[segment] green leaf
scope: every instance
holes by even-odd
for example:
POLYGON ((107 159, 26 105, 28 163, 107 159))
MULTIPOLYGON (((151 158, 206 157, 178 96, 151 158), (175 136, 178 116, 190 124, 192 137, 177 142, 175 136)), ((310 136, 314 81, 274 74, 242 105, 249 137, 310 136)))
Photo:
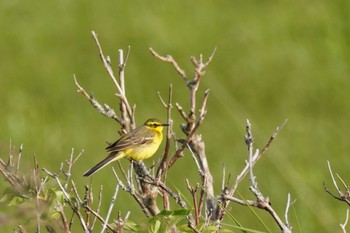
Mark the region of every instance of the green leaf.
POLYGON ((220 233, 233 233, 234 231, 227 229, 224 229, 220 230, 220 233))
POLYGON ((191 210, 189 209, 178 209, 180 210, 176 210, 172 211, 175 213, 172 215, 179 216, 188 216, 191 212, 191 210))
POLYGON ((25 202, 26 200, 27 199, 21 196, 14 196, 10 201, 8 204, 8 206, 17 206, 25 202))
POLYGON ((161 222, 158 220, 157 220, 152 224, 150 226, 149 232, 152 233, 158 233, 160 229, 161 225, 161 222))
POLYGON ((175 211, 167 210, 163 210, 155 216, 157 217, 166 216, 166 217, 177 216, 188 216, 190 214, 191 210, 189 209, 181 209, 177 210, 173 210, 175 211))
POLYGON ((138 226, 135 222, 128 220, 127 221, 124 226, 124 228, 125 230, 135 232, 139 232, 140 230, 139 224, 138 226))
POLYGON ((174 212, 175 211, 167 210, 163 210, 154 217, 171 216, 172 216, 174 212))
POLYGON ((189 228, 188 225, 189 224, 182 224, 184 225, 180 225, 178 228, 179 231, 183 233, 193 233, 193 229, 189 228))
POLYGON ((17 195, 18 194, 11 189, 10 188, 6 188, 4 192, 3 193, 3 194, 0 199, 0 202, 4 203, 8 201, 13 198, 13 197, 17 195))

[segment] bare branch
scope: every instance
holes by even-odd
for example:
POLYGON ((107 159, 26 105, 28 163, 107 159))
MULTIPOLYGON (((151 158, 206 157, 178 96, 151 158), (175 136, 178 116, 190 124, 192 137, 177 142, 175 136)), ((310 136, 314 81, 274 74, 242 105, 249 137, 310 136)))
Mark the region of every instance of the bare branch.
POLYGON ((92 35, 98 48, 100 57, 102 62, 104 65, 110 77, 114 83, 117 88, 119 93, 122 94, 124 94, 124 90, 121 87, 117 81, 117 79, 115 78, 113 70, 111 66, 110 67, 110 63, 106 58, 103 53, 102 47, 101 46, 97 37, 97 34, 93 31, 92 30, 92 35))
MULTIPOLYGON (((123 50, 119 49, 118 51, 119 55, 119 57, 123 57, 123 60, 119 59, 120 61, 118 66, 119 70, 119 74, 120 76, 120 72, 125 70, 126 65, 130 54, 131 48, 130 44, 127 49, 127 52, 125 58, 124 58, 123 54, 123 50)), ((121 83, 121 85, 125 91, 125 85, 121 83)))
MULTIPOLYGON (((98 197, 98 203, 96 211, 98 214, 100 211, 101 206, 102 202, 102 199, 103 187, 101 184, 98 197)), ((96 217, 96 215, 93 221, 91 227, 91 231, 94 227, 97 219, 96 217)))
POLYGON ((284 233, 291 233, 291 227, 287 224, 284 223, 272 207, 271 205, 268 197, 264 197, 262 193, 257 189, 256 189, 252 186, 250 186, 250 189, 257 198, 258 208, 266 210, 271 215, 278 225, 282 231, 284 233))
POLYGON ((75 75, 73 75, 74 81, 77 88, 77 92, 83 94, 89 101, 94 108, 98 110, 98 112, 107 117, 109 117, 115 120, 120 123, 121 123, 121 121, 120 117, 116 115, 115 111, 107 105, 106 104, 103 106, 96 100, 92 94, 88 94, 84 88, 82 87, 81 87, 76 78, 75 75))
POLYGON ((340 186, 338 186, 333 174, 330 163, 327 159, 327 163, 328 167, 333 183, 334 186, 337 190, 339 195, 343 194, 342 193, 341 189, 338 187, 340 186))
POLYGON ((340 224, 341 230, 342 228, 343 233, 346 233, 347 232, 345 228, 346 228, 349 218, 349 209, 347 209, 346 214, 346 218, 344 224, 340 224))
POLYGON ((120 104, 120 111, 122 115, 122 118, 124 122, 128 119, 130 119, 130 124, 132 129, 136 127, 135 124, 134 113, 132 109, 130 107, 128 102, 127 102, 125 86, 125 69, 127 60, 129 56, 130 50, 130 46, 128 46, 127 55, 125 62, 124 59, 123 50, 121 49, 118 50, 119 59, 119 63, 118 68, 120 84, 122 90, 123 91, 116 95, 122 100, 120 104))
POLYGON ((106 230, 108 222, 109 219, 112 212, 113 207, 116 200, 119 188, 119 185, 116 185, 116 188, 114 194, 112 198, 111 203, 109 207, 105 221, 102 228, 101 233, 102 233, 106 230))
POLYGON ((198 225, 199 223, 199 212, 197 202, 196 193, 199 187, 199 183, 197 183, 195 187, 191 187, 191 185, 189 183, 188 179, 185 179, 187 187, 191 194, 193 202, 193 206, 195 211, 195 224, 198 225))
POLYGON ((169 89, 168 102, 166 105, 165 101, 161 98, 160 94, 159 97, 163 105, 167 110, 167 121, 169 125, 167 128, 166 140, 166 144, 165 148, 160 165, 159 165, 157 170, 156 177, 158 180, 163 175, 163 180, 165 183, 165 179, 168 167, 167 168, 167 163, 169 155, 171 140, 173 133, 173 122, 171 114, 171 111, 173 107, 172 102, 172 97, 173 93, 172 89, 172 85, 169 85, 169 89))
POLYGON ((139 179, 146 183, 156 186, 160 188, 169 194, 176 202, 177 203, 183 208, 187 208, 187 205, 185 201, 179 195, 174 192, 167 186, 164 183, 159 180, 157 180, 153 177, 149 175, 147 175, 147 179, 143 177, 139 177, 139 179))
POLYGON ((21 225, 20 224, 18 225, 19 231, 21 233, 27 233, 26 229, 21 225))
POLYGON ((151 214, 145 205, 141 199, 140 201, 140 199, 135 192, 135 190, 132 184, 132 182, 130 178, 127 178, 128 186, 124 185, 120 178, 118 176, 114 168, 112 166, 113 172, 117 180, 120 187, 124 190, 130 193, 130 194, 135 200, 139 205, 144 213, 147 217, 151 216, 151 214))
MULTIPOLYGON (((61 190, 65 199, 69 204, 74 213, 77 214, 78 217, 81 225, 85 233, 89 233, 89 231, 85 221, 82 215, 79 210, 79 208, 80 204, 82 204, 81 200, 78 195, 76 196, 78 201, 81 203, 78 203, 79 204, 73 202, 69 195, 66 191, 61 182, 57 174, 52 173, 48 170, 44 168, 42 169, 50 176, 56 180, 56 182, 61 190)), ((76 188, 74 189, 75 186, 73 184, 73 188, 76 192, 76 188)), ((74 184, 74 182, 71 183, 74 184)), ((77 195, 77 192, 76 193, 77 195)))
MULTIPOLYGON (((260 159, 262 155, 266 153, 267 149, 269 148, 271 144, 285 124, 286 124, 287 120, 285 120, 281 125, 277 127, 277 128, 273 133, 269 140, 262 150, 258 154, 254 154, 253 158, 252 159, 252 165, 253 165, 260 159)), ((249 163, 246 163, 246 166, 242 169, 241 173, 237 176, 236 180, 230 189, 229 192, 230 195, 233 196, 239 184, 247 174, 249 171, 249 167, 250 167, 249 163)))
POLYGON ((58 213, 59 213, 62 220, 62 222, 64 230, 65 233, 69 233, 71 232, 70 229, 66 216, 64 212, 62 204, 58 202, 55 208, 58 213))
POLYGON ((291 202, 290 197, 290 193, 288 193, 287 197, 287 201, 285 213, 285 221, 287 225, 289 225, 288 214, 291 202))
POLYGON ((186 113, 183 109, 181 105, 178 103, 174 104, 176 105, 178 111, 184 120, 187 121, 187 117, 186 113))
POLYGON ((255 180, 255 176, 253 174, 253 146, 254 140, 253 135, 251 129, 251 124, 249 120, 247 118, 246 123, 246 130, 247 134, 245 136, 245 141, 248 147, 248 160, 250 177, 250 181, 252 186, 257 189, 257 184, 255 180))
POLYGON ((74 159, 74 148, 72 148, 71 152, 70 159, 65 161, 68 166, 68 167, 67 171, 63 171, 64 174, 66 178, 66 183, 64 187, 66 189, 67 189, 71 175, 72 167, 73 165, 78 159, 81 155, 83 151, 79 154, 78 154, 77 158, 74 159))
POLYGON ((327 161, 328 169, 332 179, 334 187, 335 187, 338 193, 338 196, 334 195, 327 187, 325 183, 326 182, 323 182, 325 191, 329 194, 334 198, 341 201, 346 202, 349 206, 350 204, 350 188, 338 174, 336 174, 338 178, 341 182, 343 185, 345 189, 345 193, 338 187, 340 186, 338 186, 332 171, 331 166, 329 161, 327 161))
POLYGON ((123 229, 126 223, 128 218, 129 218, 130 212, 131 211, 128 211, 124 219, 121 217, 121 213, 119 210, 118 215, 118 217, 114 222, 116 226, 116 230, 114 230, 118 233, 122 233, 123 231, 123 229))
POLYGON ((259 157, 266 153, 267 149, 269 148, 271 144, 277 136, 281 130, 285 125, 287 123, 288 119, 285 119, 280 126, 277 127, 277 128, 268 141, 264 147, 261 151, 259 157))
POLYGON ((158 90, 157 94, 164 108, 167 108, 167 104, 166 103, 163 99, 159 91, 158 90))
POLYGON ((23 144, 21 144, 19 148, 18 157, 16 170, 18 171, 19 169, 21 157, 23 150, 23 144))
MULTIPOLYGON (((86 210, 92 213, 92 215, 94 215, 100 222, 104 223, 106 222, 104 218, 102 217, 88 205, 84 206, 83 206, 86 210)), ((113 227, 109 224, 107 224, 107 228, 113 232, 114 232, 114 231, 113 227)))
POLYGON ((212 53, 209 57, 207 61, 204 65, 205 68, 210 64, 217 50, 217 47, 215 47, 212 53))
POLYGON ((187 83, 188 79, 186 75, 184 70, 180 68, 176 61, 175 61, 171 55, 163 56, 159 55, 153 48, 149 48, 153 56, 161 60, 162 61, 166 62, 171 63, 177 72, 187 83))

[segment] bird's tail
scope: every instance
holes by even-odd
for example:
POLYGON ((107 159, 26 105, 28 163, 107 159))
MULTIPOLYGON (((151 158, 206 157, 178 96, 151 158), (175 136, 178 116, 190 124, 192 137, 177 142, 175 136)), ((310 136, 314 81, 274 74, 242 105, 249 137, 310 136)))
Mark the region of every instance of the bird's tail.
POLYGON ((85 176, 89 176, 95 173, 107 165, 114 161, 124 157, 125 155, 125 154, 120 152, 118 153, 117 154, 112 152, 110 155, 103 160, 87 171, 82 175, 85 176))

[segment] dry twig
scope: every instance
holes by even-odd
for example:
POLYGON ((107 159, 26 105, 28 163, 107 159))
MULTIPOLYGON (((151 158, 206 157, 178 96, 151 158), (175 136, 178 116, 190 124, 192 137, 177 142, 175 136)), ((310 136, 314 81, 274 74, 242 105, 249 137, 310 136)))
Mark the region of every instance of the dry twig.
POLYGON ((338 193, 338 196, 332 193, 327 187, 325 182, 323 182, 325 191, 329 194, 334 198, 338 200, 342 201, 350 205, 350 188, 338 174, 336 174, 337 178, 340 180, 344 187, 345 191, 344 193, 339 187, 333 174, 330 163, 331 162, 327 161, 328 169, 332 179, 334 187, 335 187, 338 193))
POLYGON ((340 228, 342 229, 343 233, 346 233, 347 232, 345 228, 346 228, 349 218, 349 209, 347 209, 346 214, 346 218, 344 224, 340 224, 340 228))

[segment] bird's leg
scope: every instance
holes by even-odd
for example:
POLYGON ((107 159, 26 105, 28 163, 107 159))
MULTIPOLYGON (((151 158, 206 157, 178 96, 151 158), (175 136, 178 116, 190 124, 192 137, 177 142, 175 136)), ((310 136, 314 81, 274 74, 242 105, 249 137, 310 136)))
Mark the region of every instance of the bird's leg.
POLYGON ((143 162, 144 161, 139 161, 131 160, 133 166, 136 174, 140 177, 144 178, 145 177, 149 174, 149 172, 147 168, 143 162))

